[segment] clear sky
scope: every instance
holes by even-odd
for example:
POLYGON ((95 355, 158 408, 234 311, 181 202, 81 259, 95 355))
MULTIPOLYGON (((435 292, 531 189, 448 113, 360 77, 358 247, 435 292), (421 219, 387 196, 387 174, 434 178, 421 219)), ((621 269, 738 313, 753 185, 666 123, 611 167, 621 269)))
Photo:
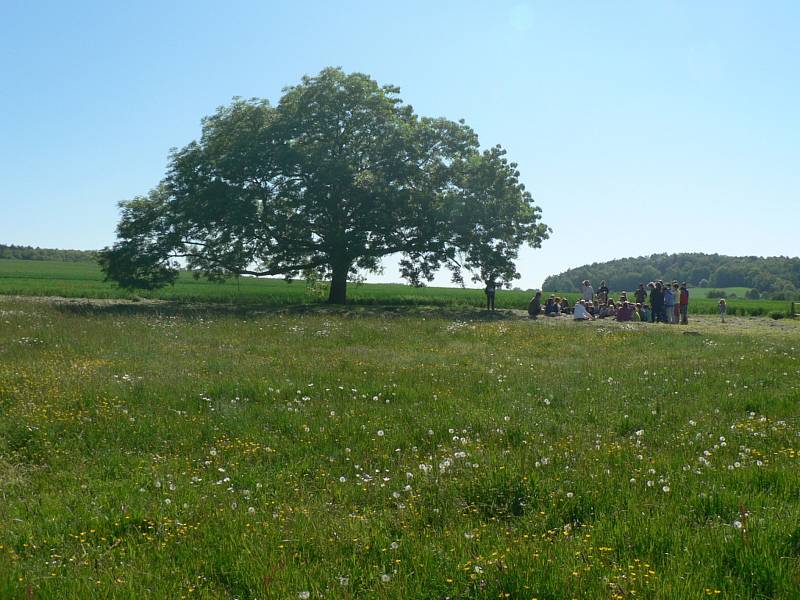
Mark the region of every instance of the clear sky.
MULTIPOLYGON (((381 83, 401 86, 401 97, 421 115, 463 118, 478 132, 483 146, 505 145, 554 232, 542 249, 522 254, 520 287, 538 287, 545 276, 586 263, 659 252, 697 251, 737 255, 799 255, 800 199, 800 3, 793 1, 618 2, 418 1, 290 1, 82 2, 3 0, 0 4, 0 242, 60 248, 95 249, 114 243, 119 201, 145 193, 164 176, 169 148, 182 146, 199 136, 201 118, 236 96, 279 99, 282 88, 329 65, 367 73, 381 83)), ((385 276, 369 280, 398 280, 395 266, 388 260, 385 276)))

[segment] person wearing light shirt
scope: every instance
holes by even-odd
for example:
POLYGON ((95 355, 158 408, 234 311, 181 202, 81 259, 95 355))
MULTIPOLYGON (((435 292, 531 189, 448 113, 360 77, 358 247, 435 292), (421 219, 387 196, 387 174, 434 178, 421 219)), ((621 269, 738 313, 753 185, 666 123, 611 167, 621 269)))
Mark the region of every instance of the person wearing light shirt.
POLYGON ((575 320, 593 320, 593 318, 586 308, 585 302, 586 301, 582 300, 574 305, 573 318, 575 320))
POLYGON ((584 279, 581 286, 581 294, 583 299, 588 302, 593 300, 594 294, 594 290, 589 281, 584 279))

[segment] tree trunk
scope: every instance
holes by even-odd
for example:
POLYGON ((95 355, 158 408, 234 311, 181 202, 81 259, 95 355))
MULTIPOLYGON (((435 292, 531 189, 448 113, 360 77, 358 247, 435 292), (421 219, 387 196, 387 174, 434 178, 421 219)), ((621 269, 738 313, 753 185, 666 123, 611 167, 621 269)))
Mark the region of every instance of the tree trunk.
POLYGON ((332 273, 328 302, 330 304, 345 304, 346 300, 347 278, 350 266, 348 265, 334 265, 332 273))

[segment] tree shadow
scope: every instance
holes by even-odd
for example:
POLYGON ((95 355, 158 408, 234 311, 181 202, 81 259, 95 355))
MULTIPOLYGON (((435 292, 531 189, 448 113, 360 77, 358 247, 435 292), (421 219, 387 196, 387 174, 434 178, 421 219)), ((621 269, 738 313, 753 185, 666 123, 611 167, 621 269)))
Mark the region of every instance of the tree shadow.
POLYGON ((499 309, 491 311, 469 305, 429 305, 363 304, 332 305, 321 303, 297 304, 268 304, 198 303, 163 301, 95 301, 83 299, 70 301, 54 301, 53 307, 61 313, 82 316, 130 316, 195 318, 228 317, 251 318, 261 316, 335 316, 349 318, 375 317, 390 318, 435 318, 455 320, 488 321, 514 320, 527 317, 524 311, 513 309, 499 309))

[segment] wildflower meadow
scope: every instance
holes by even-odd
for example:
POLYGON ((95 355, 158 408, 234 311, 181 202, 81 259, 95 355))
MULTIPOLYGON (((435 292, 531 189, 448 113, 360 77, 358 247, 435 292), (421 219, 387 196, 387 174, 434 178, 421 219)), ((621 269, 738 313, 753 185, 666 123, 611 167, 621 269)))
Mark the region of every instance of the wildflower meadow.
POLYGON ((797 598, 800 576, 800 322, 787 319, 694 317, 688 327, 525 318, 508 310, 492 315, 471 307, 374 307, 168 308, 157 304, 85 303, 0 296, 0 598, 541 598, 797 598))

